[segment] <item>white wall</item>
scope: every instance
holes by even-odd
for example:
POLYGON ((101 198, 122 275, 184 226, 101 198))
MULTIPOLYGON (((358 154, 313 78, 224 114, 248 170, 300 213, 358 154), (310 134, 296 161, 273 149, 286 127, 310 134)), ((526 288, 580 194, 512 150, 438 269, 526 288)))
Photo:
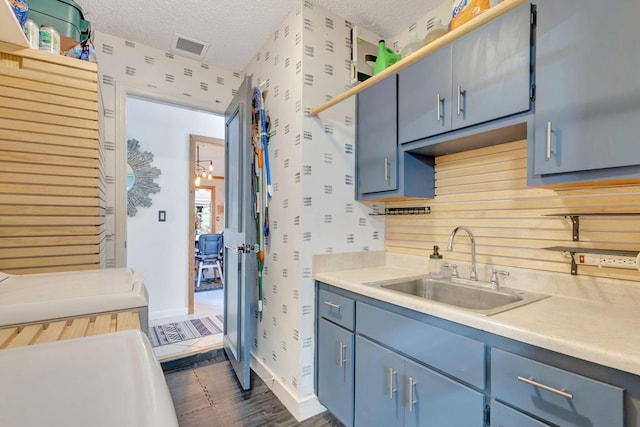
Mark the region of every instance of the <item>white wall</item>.
POLYGON ((127 265, 141 272, 145 278, 150 297, 149 309, 150 318, 160 318, 187 313, 187 295, 189 227, 189 185, 192 178, 189 174, 189 135, 194 134, 220 138, 224 138, 224 119, 220 116, 155 102, 129 97, 127 103, 127 139, 134 138, 140 142, 140 151, 148 151, 154 155, 152 166, 161 169, 161 176, 155 181, 160 187, 160 192, 150 196, 152 201, 152 207, 139 207, 136 216, 127 218, 127 265), (158 222, 158 210, 166 210, 166 222, 158 222))

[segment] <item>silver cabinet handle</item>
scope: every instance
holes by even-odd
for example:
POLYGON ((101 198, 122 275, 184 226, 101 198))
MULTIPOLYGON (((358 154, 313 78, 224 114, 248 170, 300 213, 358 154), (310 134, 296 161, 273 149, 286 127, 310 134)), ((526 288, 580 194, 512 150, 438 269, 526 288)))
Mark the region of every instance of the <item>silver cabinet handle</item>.
POLYGON ((518 380, 534 386, 561 396, 569 399, 573 399, 573 394, 569 393, 564 389, 559 390, 555 388, 545 385, 535 381, 536 380, 532 377, 527 378, 520 376, 517 377, 518 380))
POLYGON ((347 345, 344 345, 341 341, 339 344, 339 367, 343 367, 346 361, 346 358, 344 357, 345 351, 344 351, 347 347, 347 345))
POLYGON ((462 111, 464 111, 464 109, 462 106, 462 97, 466 94, 466 90, 462 90, 461 86, 457 86, 457 115, 460 116, 462 111))
POLYGON ((389 162, 387 158, 385 158, 384 161, 384 176, 385 181, 388 181, 389 179, 389 162))
POLYGON ((414 404, 418 402, 414 399, 414 389, 416 384, 413 378, 409 378, 409 411, 412 412, 414 404))
POLYGON ((553 122, 549 121, 546 126, 546 153, 545 157, 548 161, 551 157, 551 150, 552 130, 552 123, 553 122))
POLYGON ((389 395, 390 399, 394 399, 394 393, 397 392, 397 388, 394 387, 395 379, 397 372, 392 369, 394 368, 389 368, 389 395))
POLYGON ((444 101, 443 97, 442 99, 439 93, 437 95, 437 122, 439 122, 442 118, 441 103, 442 105, 444 101))
POLYGON ((335 309, 340 310, 341 306, 341 305, 333 303, 334 302, 324 301, 324 304, 330 307, 335 309))

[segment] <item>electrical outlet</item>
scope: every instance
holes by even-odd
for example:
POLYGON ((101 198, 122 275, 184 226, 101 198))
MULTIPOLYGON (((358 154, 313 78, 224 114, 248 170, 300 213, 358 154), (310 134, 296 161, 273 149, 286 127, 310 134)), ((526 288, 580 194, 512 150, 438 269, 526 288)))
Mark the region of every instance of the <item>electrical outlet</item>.
POLYGON ((574 257, 577 265, 589 265, 601 267, 618 268, 631 269, 635 270, 640 269, 640 254, 637 256, 629 256, 606 254, 582 253, 575 253, 574 257))

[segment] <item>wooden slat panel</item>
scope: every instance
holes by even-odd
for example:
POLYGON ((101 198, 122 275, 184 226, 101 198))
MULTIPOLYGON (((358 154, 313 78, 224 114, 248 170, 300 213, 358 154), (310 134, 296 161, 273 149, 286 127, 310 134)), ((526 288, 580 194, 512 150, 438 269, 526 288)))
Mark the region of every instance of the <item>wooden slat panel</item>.
MULTIPOLYGON (((47 165, 47 175, 68 176, 97 178, 99 175, 99 169, 71 166, 67 166, 47 165)), ((20 163, 14 163, 10 161, 4 161, 0 160, 0 170, 6 172, 28 173, 31 167, 32 167, 30 162, 20 163)))
POLYGON ((36 324, 34 325, 30 325, 23 327, 21 331, 17 335, 7 346, 6 348, 16 348, 26 346, 31 344, 35 342, 38 336, 43 329, 43 324, 36 324))
POLYGON ((32 111, 18 110, 11 108, 0 107, 0 117, 26 122, 51 124, 68 127, 74 129, 85 129, 98 130, 98 125, 97 118, 94 120, 90 120, 73 117, 60 116, 47 113, 36 112, 32 111))
POLYGON ((26 248, 39 247, 46 247, 68 245, 85 245, 100 244, 100 236, 97 234, 90 234, 88 235, 58 236, 59 235, 47 236, 35 235, 31 237, 4 237, 0 238, 0 248, 17 248, 22 247, 26 248))
POLYGON ((3 53, 4 52, 0 52, 0 67, 12 69, 19 69, 21 61, 21 58, 15 55, 3 53))
POLYGON ((59 321, 57 322, 52 322, 47 325, 46 329, 44 329, 36 341, 37 344, 49 342, 54 342, 59 340, 64 330, 67 325, 67 321, 59 321))
POLYGON ((9 343, 10 342, 17 336, 18 332, 18 328, 17 327, 14 327, 10 328, 0 329, 0 349, 2 349, 6 348, 9 343))
MULTIPOLYGON (((1 172, 0 168, 0 183, 29 184, 45 185, 64 186, 87 187, 93 187, 97 188, 101 183, 98 177, 75 177, 63 176, 47 175, 39 173, 21 173, 1 172)), ((0 205, 0 215, 2 211, 2 207, 0 205)))
POLYGON ((94 198, 86 197, 65 197, 53 196, 31 195, 0 194, 0 203, 14 205, 18 204, 33 205, 48 205, 71 206, 83 206, 94 207, 100 202, 94 198))
POLYGON ((8 227, 0 226, 0 237, 17 237, 40 236, 75 236, 96 235, 100 233, 102 225, 98 226, 42 226, 8 227))
POLYGON ((88 120, 96 120, 96 113, 92 111, 58 105, 54 106, 42 102, 38 102, 24 99, 7 97, 3 90, 0 96, 0 107, 12 108, 16 110, 21 110, 51 114, 53 117, 62 116, 85 119, 88 120))
POLYGON ((53 64, 29 58, 23 58, 22 63, 22 69, 26 69, 44 73, 45 74, 59 74, 77 80, 83 80, 97 84, 97 73, 92 70, 88 70, 71 68, 66 65, 61 65, 53 64))
POLYGON ((104 221, 98 217, 90 216, 79 217, 75 216, 54 216, 50 217, 28 216, 4 216, 0 217, 3 227, 12 226, 20 227, 33 226, 39 226, 42 224, 47 224, 47 226, 92 226, 104 224, 104 221))
POLYGON ((56 256, 33 258, 24 258, 0 259, 0 271, 8 271, 16 269, 38 267, 44 267, 59 266, 83 264, 94 264, 99 263, 99 254, 93 254, 91 255, 82 255, 56 256))
POLYGON ((62 106, 81 109, 97 113, 98 109, 98 105, 97 101, 69 97, 65 96, 65 91, 59 89, 54 86, 48 87, 42 87, 49 92, 37 92, 24 89, 19 85, 15 87, 6 86, 1 83, 1 76, 0 79, 0 91, 3 96, 28 100, 52 105, 53 107, 62 106))
POLYGON ((0 118, 0 128, 11 130, 19 130, 28 129, 33 132, 37 132, 47 134, 69 136, 73 137, 75 136, 83 138, 98 139, 98 132, 97 128, 93 129, 72 128, 64 126, 42 123, 35 121, 26 121, 0 118))
POLYGON ((111 330, 112 315, 108 314, 96 316, 96 318, 93 327, 91 331, 91 335, 97 335, 111 332, 115 332, 111 330))
POLYGON ((100 264, 79 264, 58 266, 48 267, 38 267, 22 268, 10 269, 4 270, 5 273, 14 274, 27 274, 50 273, 61 272, 74 271, 95 270, 101 268, 100 264))
POLYGON ((4 194, 31 195, 66 196, 77 197, 84 197, 99 198, 99 189, 96 187, 83 187, 65 186, 43 185, 28 185, 13 184, 11 185, 1 186, 0 191, 4 194))
POLYGON ((63 246, 59 245, 54 247, 32 247, 6 248, 0 248, 0 259, 17 258, 27 258, 51 256, 74 255, 95 254, 99 254, 99 244, 94 245, 81 245, 63 246))
POLYGON ((88 327, 90 320, 89 316, 82 318, 78 318, 73 320, 70 325, 66 327, 60 339, 60 340, 64 340, 76 338, 84 337, 88 327))
MULTIPOLYGON (((640 215, 619 217, 605 216, 581 216, 580 242, 572 242, 572 224, 569 218, 548 215, 585 212, 614 213, 640 211, 640 185, 562 189, 526 187, 526 140, 510 143, 436 158, 436 198, 424 201, 406 200, 387 203, 386 207, 430 206, 431 214, 415 216, 391 216, 386 218, 386 249, 392 252, 428 256, 434 244, 444 248, 451 230, 458 225, 467 225, 473 230, 476 241, 477 262, 493 265, 536 269, 569 274, 570 262, 562 252, 545 250, 544 247, 561 246, 640 251, 640 215)), ((640 273, 636 271, 607 268, 581 267, 578 274, 640 281, 640 273)), ((471 249, 468 237, 463 234, 457 237, 453 251, 444 251, 445 260, 469 263, 471 249)))
POLYGON ((140 328, 139 315, 134 312, 123 312, 117 314, 117 331, 122 331, 126 330, 135 329, 139 330, 140 328))
POLYGON ((72 147, 94 150, 99 150, 99 146, 98 141, 94 138, 79 138, 67 136, 53 135, 49 135, 38 133, 29 132, 29 129, 18 130, 0 129, 0 139, 8 143, 13 144, 24 142, 31 142, 41 144, 45 144, 57 146, 72 147))
POLYGON ((69 96, 84 99, 97 100, 97 83, 75 79, 71 77, 64 76, 31 71, 32 70, 22 69, 16 70, 8 68, 0 68, 0 84, 4 84, 15 87, 24 87, 31 90, 39 91, 44 85, 55 86, 64 90, 68 90, 69 96), (16 81, 22 82, 22 86, 16 86, 16 81))

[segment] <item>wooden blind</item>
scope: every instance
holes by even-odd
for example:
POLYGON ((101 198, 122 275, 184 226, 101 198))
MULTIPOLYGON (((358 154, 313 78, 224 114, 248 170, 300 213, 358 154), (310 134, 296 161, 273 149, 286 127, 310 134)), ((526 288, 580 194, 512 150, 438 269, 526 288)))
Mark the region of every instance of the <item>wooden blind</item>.
MULTIPOLYGON (((410 201, 387 203, 387 207, 431 206, 431 213, 423 215, 391 216, 386 218, 386 251, 427 256, 435 244, 445 249, 450 232, 458 225, 466 225, 473 231, 476 241, 477 263, 525 268, 570 274, 570 260, 561 252, 542 249, 548 247, 559 246, 640 251, 640 215, 611 216, 607 213, 640 213, 640 186, 581 187, 577 189, 551 189, 526 186, 526 140, 510 143, 436 158, 436 195, 434 199, 420 202, 410 201), (553 214, 599 212, 603 215, 580 217, 580 237, 578 242, 572 241, 572 223, 570 218, 553 214)), ((640 281, 640 272, 632 270, 579 266, 577 274, 640 281)), ((458 233, 453 252, 444 252, 445 260, 470 262, 470 242, 465 233, 458 233)))
POLYGON ((0 271, 15 274, 91 269, 100 268, 100 244, 104 236, 104 179, 100 172, 100 156, 98 140, 98 121, 97 68, 95 64, 29 49, 24 49, 0 42, 0 271))

